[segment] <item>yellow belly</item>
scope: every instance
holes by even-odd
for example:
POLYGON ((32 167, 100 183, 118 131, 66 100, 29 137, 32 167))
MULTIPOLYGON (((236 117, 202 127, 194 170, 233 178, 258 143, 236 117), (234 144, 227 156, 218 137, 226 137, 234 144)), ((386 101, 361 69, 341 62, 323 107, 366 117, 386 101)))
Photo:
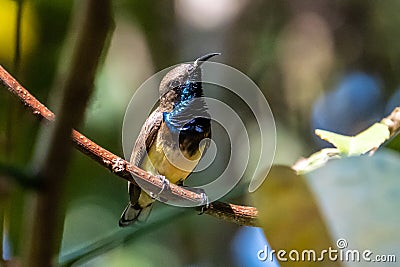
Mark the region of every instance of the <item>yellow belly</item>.
POLYGON ((156 140, 150 148, 147 155, 142 162, 141 167, 145 170, 155 175, 162 175, 166 177, 170 182, 175 184, 186 179, 192 171, 196 166, 201 157, 201 152, 198 150, 194 155, 190 156, 184 153, 181 154, 181 150, 174 151, 171 147, 163 145, 160 140, 156 140))

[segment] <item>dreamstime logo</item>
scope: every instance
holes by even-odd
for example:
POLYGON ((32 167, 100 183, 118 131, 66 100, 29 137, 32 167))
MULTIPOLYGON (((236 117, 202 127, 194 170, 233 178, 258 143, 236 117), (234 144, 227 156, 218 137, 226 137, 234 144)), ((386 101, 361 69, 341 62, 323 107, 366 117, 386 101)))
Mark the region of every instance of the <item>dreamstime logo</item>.
POLYGON ((392 263, 396 262, 396 255, 392 254, 374 254, 371 250, 367 249, 362 251, 355 249, 348 249, 348 243, 346 239, 340 237, 336 243, 337 249, 330 247, 328 249, 324 249, 319 252, 312 249, 306 249, 301 251, 297 250, 292 250, 288 251, 284 250, 270 250, 265 244, 264 248, 257 252, 257 260, 264 261, 268 260, 272 262, 276 259, 282 262, 292 261, 295 262, 313 262, 326 261, 359 262, 376 262, 380 263, 387 262, 392 263))
MULTIPOLYGON (((243 73, 229 66, 213 62, 205 62, 201 65, 202 77, 198 82, 202 82, 203 88, 207 91, 207 87, 219 88, 219 92, 232 94, 246 105, 252 114, 252 128, 249 130, 249 122, 241 117, 234 102, 224 101, 224 97, 210 97, 206 92, 204 97, 195 98, 190 118, 184 119, 188 122, 192 118, 204 116, 204 113, 197 112, 196 101, 200 104, 206 104, 208 113, 212 122, 212 133, 214 134, 213 126, 217 125, 223 128, 227 135, 230 143, 228 159, 223 171, 207 183, 197 187, 205 192, 210 202, 218 200, 232 190, 241 179, 244 173, 251 173, 251 178, 249 184, 249 191, 253 192, 260 186, 266 177, 272 164, 275 150, 276 138, 275 124, 271 110, 263 94, 253 81, 243 73), (257 161, 250 163, 251 145, 250 134, 257 130, 259 139, 256 148, 257 161)), ((126 110, 123 125, 122 138, 124 157, 130 159, 134 144, 141 127, 154 108, 158 106, 159 96, 158 88, 163 77, 177 65, 158 72, 142 84, 134 94, 126 110)), ((209 147, 203 156, 200 162, 193 172, 200 172, 216 162, 218 151, 218 146, 212 137, 209 147)), ((180 170, 190 172, 195 164, 182 154, 177 154, 174 150, 174 154, 164 153, 171 165, 180 170)), ((174 206, 192 206, 196 204, 175 200, 177 199, 158 199, 174 206)), ((134 178, 142 188, 149 193, 138 178, 134 178)), ((179 138, 179 133, 171 136, 174 140, 179 138)), ((217 95, 214 90, 213 95, 217 95)))

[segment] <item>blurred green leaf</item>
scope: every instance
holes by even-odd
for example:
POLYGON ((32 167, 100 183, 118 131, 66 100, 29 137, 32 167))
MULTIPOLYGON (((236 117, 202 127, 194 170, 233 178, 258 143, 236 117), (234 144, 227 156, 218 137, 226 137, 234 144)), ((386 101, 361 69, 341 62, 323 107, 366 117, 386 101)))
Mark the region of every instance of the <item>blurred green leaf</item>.
MULTIPOLYGON (((390 132, 387 126, 381 123, 376 123, 364 131, 355 136, 347 136, 319 129, 315 130, 315 132, 320 138, 329 142, 337 148, 329 148, 323 149, 313 154, 307 158, 302 158, 295 163, 292 168, 299 174, 305 174, 321 167, 326 164, 329 160, 340 158, 343 156, 358 156, 377 148, 389 138, 390 132)), ((400 144, 396 144, 398 145, 400 148, 400 144)), ((395 143, 391 145, 396 145, 395 143)))
POLYGON ((387 148, 394 150, 398 152, 400 152, 400 132, 398 133, 390 139, 384 144, 384 147, 387 148))
MULTIPOLYGON (((258 190, 254 192, 251 196, 259 212, 259 221, 273 249, 277 251, 283 249, 288 252, 293 249, 295 249, 300 252, 306 249, 315 249, 317 252, 335 245, 332 241, 325 222, 325 218, 321 215, 316 201, 304 177, 296 174, 293 170, 286 166, 274 165, 267 178, 258 190)), ((323 262, 297 261, 288 261, 278 263, 282 266, 341 266, 339 262, 321 261, 323 262)))
POLYGON ((349 153, 349 149, 352 138, 353 137, 337 134, 333 132, 317 129, 316 128, 315 133, 315 134, 322 139, 329 142, 334 145, 338 149, 341 154, 347 154, 349 153))
POLYGON ((376 123, 364 131, 355 136, 348 136, 342 135, 327 131, 318 129, 315 132, 320 138, 329 142, 339 149, 340 153, 349 156, 355 156, 363 154, 373 149, 378 147, 385 141, 389 138, 390 134, 389 130, 387 126, 381 123, 376 123))
POLYGON ((319 151, 313 154, 308 158, 302 158, 297 161, 291 168, 297 172, 297 174, 304 174, 308 172, 312 171, 322 166, 329 160, 335 158, 340 158, 340 151, 336 148, 327 148, 319 151))
MULTIPOLYGON (((316 195, 317 200, 332 234, 336 240, 340 238, 345 238, 348 244, 347 249, 369 250, 373 251, 373 256, 379 254, 397 254, 400 250, 400 234, 399 230, 400 220, 400 182, 399 178, 400 170, 400 154, 387 150, 375 152, 374 157, 354 157, 330 162, 320 169, 310 173, 306 176, 316 195)), ((347 266, 364 266, 366 262, 346 262, 347 266)))

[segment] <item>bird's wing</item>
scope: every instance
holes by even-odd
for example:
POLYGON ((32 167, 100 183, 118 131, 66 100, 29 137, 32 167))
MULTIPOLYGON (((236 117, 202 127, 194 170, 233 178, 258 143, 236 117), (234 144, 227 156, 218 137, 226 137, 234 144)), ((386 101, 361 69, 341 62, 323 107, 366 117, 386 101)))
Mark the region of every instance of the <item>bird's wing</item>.
POLYGON ((157 136, 158 130, 160 129, 163 118, 163 114, 157 109, 153 111, 144 124, 135 143, 131 156, 130 161, 133 164, 140 167, 140 165, 144 158, 146 154, 148 149, 150 148, 157 136))
MULTIPOLYGON (((162 112, 160 112, 157 107, 148 118, 144 124, 136 141, 131 155, 130 162, 134 165, 140 167, 143 160, 146 155, 148 150, 156 139, 159 128, 160 129, 163 118, 162 112)), ((130 197, 130 202, 133 206, 138 200, 140 196, 141 192, 141 188, 135 184, 128 182, 128 190, 130 197)))

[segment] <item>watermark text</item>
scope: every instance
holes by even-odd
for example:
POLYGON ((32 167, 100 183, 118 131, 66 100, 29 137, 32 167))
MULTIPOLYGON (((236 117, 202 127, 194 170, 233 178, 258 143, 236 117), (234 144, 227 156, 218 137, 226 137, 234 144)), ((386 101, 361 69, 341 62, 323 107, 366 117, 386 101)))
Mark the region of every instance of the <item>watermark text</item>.
POLYGON ((361 262, 396 262, 396 255, 392 254, 375 254, 369 249, 362 250, 352 249, 347 249, 348 244, 346 239, 341 238, 337 240, 336 244, 337 248, 330 248, 319 251, 312 249, 305 249, 300 251, 294 249, 289 251, 281 249, 282 250, 275 250, 271 249, 266 245, 256 253, 259 261, 272 261, 277 260, 283 262, 291 261, 296 262, 315 262, 326 261, 361 262))

